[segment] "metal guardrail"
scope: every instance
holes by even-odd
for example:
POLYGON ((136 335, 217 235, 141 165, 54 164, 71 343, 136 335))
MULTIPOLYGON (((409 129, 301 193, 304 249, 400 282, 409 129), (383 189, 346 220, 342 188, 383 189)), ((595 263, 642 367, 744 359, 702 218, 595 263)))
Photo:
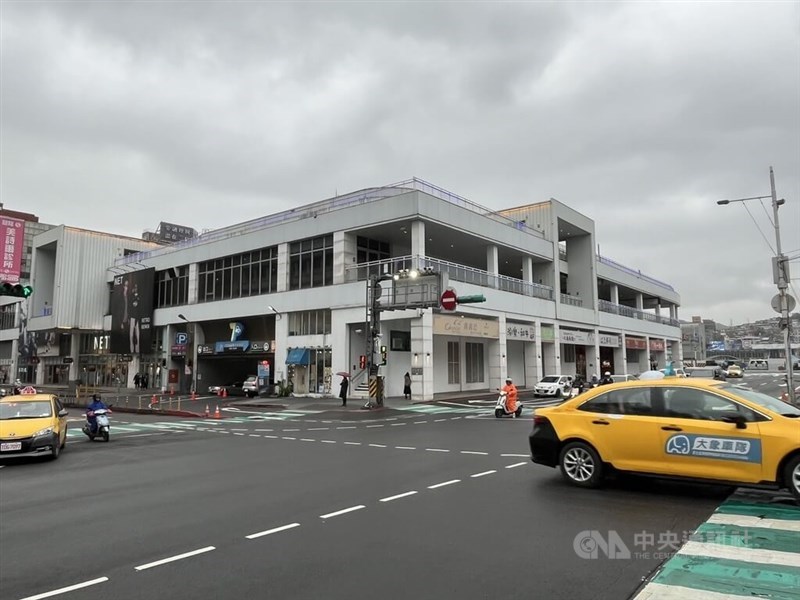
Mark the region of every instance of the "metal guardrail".
POLYGON ((502 275, 492 274, 486 271, 463 265, 433 258, 408 255, 358 264, 346 268, 346 281, 350 282, 367 280, 371 275, 384 275, 394 273, 406 269, 418 268, 419 269, 430 268, 436 271, 447 273, 450 280, 487 287, 518 294, 550 300, 554 299, 553 291, 550 287, 502 275))
POLYGON ((583 307, 583 301, 580 297, 570 295, 565 293, 560 293, 560 300, 563 305, 564 304, 579 307, 583 307))
POLYGON ((627 306, 613 303, 603 299, 598 300, 598 307, 600 311, 618 315, 676 327, 680 327, 680 321, 672 318, 659 316, 649 312, 643 311, 627 306))
POLYGON ((599 262, 620 270, 650 283, 674 292, 674 288, 670 285, 654 278, 641 273, 641 271, 630 268, 608 258, 598 255, 596 260, 599 262))
POLYGON ((380 187, 370 188, 324 200, 311 204, 208 232, 196 237, 176 242, 168 246, 140 252, 117 258, 113 266, 133 264, 145 259, 169 253, 181 249, 200 245, 307 218, 312 218, 341 209, 364 204, 413 191, 419 191, 456 205, 533 236, 544 239, 544 233, 529 227, 521 221, 516 221, 428 182, 415 178, 380 187))

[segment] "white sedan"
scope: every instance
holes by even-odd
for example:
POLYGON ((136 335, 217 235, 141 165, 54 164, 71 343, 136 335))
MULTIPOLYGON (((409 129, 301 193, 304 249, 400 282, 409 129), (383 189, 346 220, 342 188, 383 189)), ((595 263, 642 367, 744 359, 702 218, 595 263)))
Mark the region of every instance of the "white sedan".
POLYGON ((559 398, 564 397, 568 397, 571 395, 573 378, 570 376, 560 376, 555 375, 551 376, 546 376, 537 383, 534 388, 534 397, 538 397, 547 396, 559 398))

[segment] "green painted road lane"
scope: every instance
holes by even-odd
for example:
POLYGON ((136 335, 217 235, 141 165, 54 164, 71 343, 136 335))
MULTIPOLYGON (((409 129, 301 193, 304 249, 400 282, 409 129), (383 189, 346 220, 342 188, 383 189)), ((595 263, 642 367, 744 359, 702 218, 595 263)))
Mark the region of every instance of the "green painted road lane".
POLYGON ((729 524, 705 523, 689 538, 694 541, 763 550, 769 550, 781 552, 800 553, 800 535, 796 532, 772 528, 744 527, 729 524))
POLYGON ((710 518, 695 531, 685 545, 663 565, 657 575, 635 596, 636 600, 670 600, 684 598, 695 600, 717 600, 743 598, 768 598, 772 600, 800 600, 800 507, 790 503, 778 493, 763 493, 759 495, 741 490, 720 506, 710 518))
POLYGON ((715 512, 719 514, 730 514, 756 516, 763 518, 800 521, 800 507, 785 505, 769 504, 757 502, 745 502, 737 500, 729 500, 720 506, 715 512))
POLYGON ((660 584, 753 598, 768 598, 772 600, 797 600, 800 595, 800 569, 775 565, 769 566, 738 561, 686 555, 679 553, 669 560, 654 581, 660 584))

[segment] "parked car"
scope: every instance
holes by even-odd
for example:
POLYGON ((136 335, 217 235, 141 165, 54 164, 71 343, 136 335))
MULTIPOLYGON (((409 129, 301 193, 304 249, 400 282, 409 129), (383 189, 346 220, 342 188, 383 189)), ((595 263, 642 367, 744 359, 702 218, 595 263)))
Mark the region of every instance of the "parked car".
POLYGON ((721 367, 717 366, 707 366, 705 367, 690 367, 686 369, 687 377, 696 378, 707 378, 721 380, 725 380, 725 374, 721 367))
POLYGON ((257 396, 259 392, 257 376, 251 375, 243 382, 242 388, 243 392, 247 397, 251 398, 257 396))
POLYGON ((563 376, 554 375, 543 377, 534 387, 534 397, 557 397, 555 398, 567 397, 571 396, 573 378, 570 376, 563 376))
POLYGON ((659 477, 683 478, 711 483, 788 488, 800 502, 800 408, 744 386, 692 376, 686 379, 666 378, 601 386, 554 407, 537 409, 529 442, 533 462, 560 469, 565 480, 582 487, 598 487, 609 471, 633 472, 659 477))
POLYGON ((245 394, 243 388, 244 382, 242 381, 229 382, 231 383, 212 385, 208 387, 208 393, 216 395, 220 395, 220 394, 224 388, 226 396, 241 396, 245 394))
POLYGON ((48 456, 54 459, 58 458, 61 450, 65 448, 67 436, 67 412, 56 395, 48 394, 24 394, 3 397, 0 401, 0 458, 32 456, 48 456))

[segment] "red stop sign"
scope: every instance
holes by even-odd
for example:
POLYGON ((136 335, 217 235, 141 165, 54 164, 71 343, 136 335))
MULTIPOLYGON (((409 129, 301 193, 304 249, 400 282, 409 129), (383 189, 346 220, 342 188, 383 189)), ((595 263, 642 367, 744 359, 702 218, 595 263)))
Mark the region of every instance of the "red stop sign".
POLYGON ((452 311, 456 310, 457 304, 457 295, 453 289, 446 289, 442 294, 440 298, 440 305, 442 309, 448 311, 452 311))

